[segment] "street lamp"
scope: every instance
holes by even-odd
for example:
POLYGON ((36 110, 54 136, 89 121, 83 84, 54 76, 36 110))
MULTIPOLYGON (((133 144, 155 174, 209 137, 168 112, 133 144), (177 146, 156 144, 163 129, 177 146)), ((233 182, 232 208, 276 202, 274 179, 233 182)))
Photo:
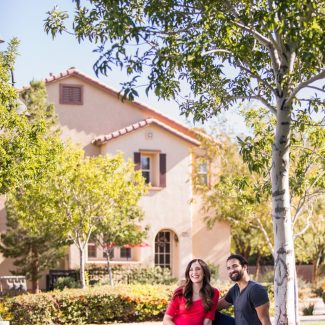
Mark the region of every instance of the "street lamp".
POLYGON ((5 41, 0 34, 0 43, 4 43, 5 41))

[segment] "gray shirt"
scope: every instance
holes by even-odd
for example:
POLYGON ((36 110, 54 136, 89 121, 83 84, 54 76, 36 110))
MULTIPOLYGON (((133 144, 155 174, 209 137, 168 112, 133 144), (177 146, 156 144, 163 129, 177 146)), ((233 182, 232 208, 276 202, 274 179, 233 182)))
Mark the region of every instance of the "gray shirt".
POLYGON ((264 304, 269 301, 267 292, 265 288, 259 284, 253 281, 249 281, 247 286, 240 292, 239 284, 235 284, 228 292, 225 297, 225 300, 229 303, 234 305, 236 325, 262 325, 257 315, 255 308, 264 304))

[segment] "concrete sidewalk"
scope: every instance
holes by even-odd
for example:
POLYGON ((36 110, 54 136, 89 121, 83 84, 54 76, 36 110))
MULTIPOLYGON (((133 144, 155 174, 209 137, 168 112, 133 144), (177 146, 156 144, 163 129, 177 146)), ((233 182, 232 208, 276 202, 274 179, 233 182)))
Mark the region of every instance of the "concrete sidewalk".
MULTIPOLYGON (((300 319, 302 323, 307 322, 321 322, 325 324, 325 315, 314 315, 310 316, 300 316, 300 319)), ((111 323, 105 325, 108 325, 130 325, 162 325, 162 321, 158 321, 160 322, 150 322, 132 323, 111 323)), ((94 324, 88 324, 91 325, 96 325, 94 324)))

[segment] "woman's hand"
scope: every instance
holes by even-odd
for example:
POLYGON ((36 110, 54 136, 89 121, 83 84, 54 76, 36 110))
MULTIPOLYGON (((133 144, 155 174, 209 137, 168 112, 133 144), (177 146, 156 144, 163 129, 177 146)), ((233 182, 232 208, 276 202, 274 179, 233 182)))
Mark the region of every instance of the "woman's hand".
POLYGON ((207 319, 204 319, 203 325, 212 325, 212 320, 205 318, 207 319))
MULTIPOLYGON (((172 320, 172 316, 165 314, 163 318, 163 325, 175 325, 175 324, 172 320)), ((211 325, 210 323, 209 325, 211 325)))

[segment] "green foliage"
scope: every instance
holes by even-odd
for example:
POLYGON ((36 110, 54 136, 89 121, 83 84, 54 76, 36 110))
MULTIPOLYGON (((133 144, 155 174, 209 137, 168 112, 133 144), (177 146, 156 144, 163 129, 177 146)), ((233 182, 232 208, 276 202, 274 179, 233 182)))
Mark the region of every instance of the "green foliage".
POLYGON ((202 147, 204 154, 200 156, 195 156, 194 165, 196 165, 200 159, 206 159, 210 163, 209 179, 211 180, 210 187, 200 185, 195 168, 194 169, 193 183, 195 190, 203 197, 204 203, 204 210, 203 212, 206 216, 205 221, 210 228, 216 221, 226 221, 231 225, 232 245, 232 250, 240 253, 245 256, 249 256, 253 254, 268 255, 273 252, 268 242, 272 242, 272 226, 270 220, 270 205, 268 197, 269 188, 265 194, 261 188, 267 188, 264 177, 255 172, 250 172, 239 153, 239 146, 235 143, 227 136, 223 134, 219 134, 214 141, 203 139, 202 143, 202 147))
POLYGON ((303 314, 304 316, 309 315, 313 315, 314 308, 314 304, 310 304, 309 306, 303 308, 303 314))
POLYGON ((211 273, 211 283, 214 284, 217 280, 218 282, 219 276, 219 265, 217 265, 213 263, 207 262, 209 263, 207 263, 211 273))
POLYGON ((105 245, 113 241, 125 243, 129 241, 138 243, 146 234, 145 230, 140 229, 137 225, 142 219, 142 212, 138 205, 138 201, 146 189, 140 172, 134 170, 134 164, 130 161, 125 162, 122 154, 91 157, 83 157, 83 151, 71 145, 66 145, 61 154, 57 155, 55 168, 46 170, 46 178, 41 182, 29 184, 24 193, 17 198, 20 214, 20 223, 25 227, 31 229, 35 232, 41 232, 45 229, 50 229, 54 234, 58 234, 67 241, 75 243, 79 250, 82 257, 80 264, 80 278, 82 286, 85 286, 84 260, 84 252, 91 235, 96 238, 106 240, 105 245), (32 213, 30 209, 38 209, 32 213), (35 202, 31 206, 30 202, 35 202))
MULTIPOLYGON (((168 285, 176 283, 177 279, 173 277, 170 270, 165 268, 157 267, 147 267, 143 266, 126 268, 124 267, 115 266, 111 268, 114 280, 114 283, 118 283, 119 285, 126 284, 157 284, 168 285)), ((101 267, 97 267, 94 265, 87 265, 87 272, 89 275, 89 281, 98 285, 108 284, 107 276, 108 274, 108 269, 101 267)))
POLYGON ((45 121, 47 129, 50 130, 50 128, 56 126, 58 119, 55 110, 54 104, 49 104, 47 101, 47 94, 45 84, 43 81, 36 81, 34 80, 30 82, 30 87, 24 89, 20 92, 20 96, 23 100, 27 108, 28 120, 33 124, 39 120, 45 121))
MULTIPOLYGON (((1 235, 0 251, 6 256, 14 258, 15 274, 23 274, 32 281, 33 292, 38 290, 38 280, 44 270, 56 266, 58 262, 65 254, 67 242, 62 236, 62 232, 54 232, 50 227, 46 227, 44 222, 49 216, 49 205, 46 197, 41 195, 43 185, 56 168, 60 156, 63 150, 63 145, 58 137, 58 134, 54 133, 50 129, 56 121, 54 113, 53 106, 46 103, 46 91, 44 83, 33 81, 28 90, 24 90, 23 97, 26 103, 26 110, 20 113, 24 115, 16 115, 17 120, 24 126, 22 130, 18 128, 18 132, 22 131, 21 136, 16 140, 19 141, 18 148, 11 148, 7 153, 10 160, 12 156, 19 154, 19 145, 23 145, 25 158, 31 172, 26 174, 23 179, 20 179, 19 186, 12 187, 7 195, 6 205, 7 217, 7 231, 1 235), (24 224, 20 221, 31 215, 38 220, 38 224, 24 224), (29 134, 33 134, 34 141, 26 143, 29 139, 29 134)), ((4 137, 8 139, 7 146, 16 135, 17 127, 13 129, 5 129, 4 137)), ((18 172, 24 163, 20 161, 16 168, 18 172)), ((9 168, 12 172, 13 165, 9 168)))
POLYGON ((118 281, 119 283, 132 284, 161 284, 166 285, 175 284, 177 281, 177 279, 173 277, 170 270, 166 268, 156 267, 133 267, 129 269, 117 268, 113 268, 113 274, 117 276, 119 280, 118 281))
MULTIPOLYGON (((130 0, 115 2, 97 0, 83 2, 77 1, 72 28, 78 41, 88 40, 97 46, 98 59, 94 66, 97 74, 108 74, 114 65, 124 69, 131 78, 123 84, 124 95, 132 100, 138 94, 135 89, 141 75, 146 75, 148 81, 146 92, 152 91, 160 98, 177 98, 181 93, 181 82, 188 82, 191 94, 181 106, 184 114, 193 113, 195 120, 204 120, 239 101, 247 99, 258 99, 271 110, 275 111, 276 105, 273 101, 274 96, 290 95, 297 91, 296 87, 303 82, 307 87, 312 76, 317 76, 316 80, 324 77, 322 69, 324 62, 324 8, 321 1, 275 1, 267 2, 191 1, 166 1, 152 0, 145 2, 130 0)), ((66 25, 69 15, 55 7, 48 15, 45 24, 45 30, 53 36, 63 32, 71 32, 66 25)), ((315 109, 321 108, 324 102, 315 95, 310 102, 315 109)), ((295 103, 303 102, 297 97, 293 95, 295 103)))
POLYGON ((55 281, 54 285, 54 289, 62 290, 66 288, 80 288, 80 283, 75 280, 74 278, 70 277, 60 277, 55 281))
MULTIPOLYGON (((26 115, 27 111, 18 114, 17 109, 20 104, 18 100, 16 91, 11 84, 11 74, 14 68, 15 55, 17 51, 18 42, 15 38, 9 44, 7 52, 0 52, 0 153, 0 193, 6 193, 10 189, 14 189, 39 177, 44 173, 44 166, 51 169, 55 161, 55 156, 62 148, 59 140, 57 136, 49 136, 46 119, 48 115, 43 117, 28 119, 26 115)), ((43 94, 38 88, 34 93, 38 95, 38 99, 28 103, 31 109, 39 104, 43 94)), ((41 105, 38 110, 41 111, 43 106, 41 105)))
POLYGON ((86 290, 76 289, 68 289, 61 291, 57 291, 32 295, 25 295, 8 300, 6 304, 12 314, 11 324, 16 325, 26 325, 31 324, 35 325, 58 324, 83 324, 113 322, 129 322, 157 320, 161 319, 168 303, 173 288, 159 285, 152 286, 148 285, 145 286, 130 286, 112 287, 108 286, 91 288, 86 290))

